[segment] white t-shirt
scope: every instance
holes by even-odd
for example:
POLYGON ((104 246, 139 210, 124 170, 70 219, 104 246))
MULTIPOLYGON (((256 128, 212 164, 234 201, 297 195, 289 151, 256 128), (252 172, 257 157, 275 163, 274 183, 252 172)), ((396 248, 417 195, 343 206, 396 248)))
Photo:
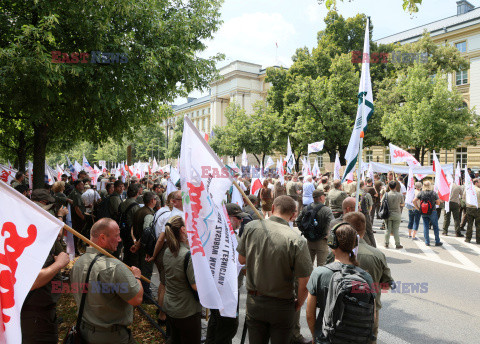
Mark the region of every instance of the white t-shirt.
POLYGON ((184 212, 174 207, 172 211, 166 206, 161 208, 156 212, 155 217, 156 219, 158 216, 158 220, 156 221, 155 228, 155 234, 158 239, 159 235, 165 231, 165 225, 171 217, 178 215, 182 217, 184 220, 184 212))

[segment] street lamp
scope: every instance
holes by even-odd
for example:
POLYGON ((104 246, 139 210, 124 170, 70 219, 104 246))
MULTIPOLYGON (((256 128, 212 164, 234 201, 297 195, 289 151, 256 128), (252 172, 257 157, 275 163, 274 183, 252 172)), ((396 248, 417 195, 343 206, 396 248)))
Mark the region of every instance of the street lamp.
POLYGON ((167 153, 168 149, 169 133, 169 129, 172 130, 173 130, 173 128, 170 124, 170 127, 167 123, 166 128, 166 151, 165 156, 166 154, 166 161, 168 166, 168 158, 167 153))

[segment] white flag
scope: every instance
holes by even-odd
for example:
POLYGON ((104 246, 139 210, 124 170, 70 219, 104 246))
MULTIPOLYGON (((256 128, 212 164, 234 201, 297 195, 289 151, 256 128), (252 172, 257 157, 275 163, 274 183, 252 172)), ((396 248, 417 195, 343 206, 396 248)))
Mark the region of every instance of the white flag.
POLYGON ((232 178, 227 169, 206 142, 187 116, 185 117, 181 148, 180 169, 185 219, 197 287, 201 304, 206 308, 219 309, 222 316, 236 318, 238 294, 237 283, 237 267, 236 238, 234 233, 227 221, 228 217, 222 201, 226 193, 232 185, 232 178))
POLYGON ((372 181, 373 183, 374 179, 374 174, 373 167, 372 163, 369 163, 368 166, 368 176, 372 181))
POLYGON ((245 150, 246 149, 243 149, 242 158, 242 166, 247 167, 248 165, 248 159, 247 154, 245 150))
POLYGON ((7 166, 1 165, 0 166, 0 180, 9 185, 15 178, 15 176, 16 172, 12 169, 7 166))
POLYGON ((22 306, 26 297, 44 264, 49 253, 62 227, 63 223, 53 216, 4 183, 0 181, 0 291, 0 343, 6 343, 11 344, 22 343, 20 317, 22 306))
POLYGON ((30 160, 28 163, 27 173, 28 173, 29 188, 32 190, 33 188, 33 164, 30 160))
POLYGON ((318 176, 320 174, 320 170, 318 162, 318 158, 315 158, 315 159, 312 170, 312 175, 314 176, 318 176))
POLYGON ((337 152, 336 156, 334 168, 334 180, 341 179, 340 174, 341 165, 340 162, 339 158, 339 154, 337 152))
POLYGON ((287 172, 291 174, 295 165, 295 159, 292 151, 290 141, 288 136, 287 147, 287 154, 286 158, 287 164, 287 172))
POLYGON ((433 169, 435 173, 435 186, 438 191, 438 197, 446 202, 450 201, 449 200, 450 194, 450 186, 448 182, 445 174, 440 164, 436 155, 435 151, 433 151, 433 169))
POLYGON ((323 150, 324 144, 324 140, 323 140, 319 142, 313 142, 315 143, 308 144, 308 154, 319 152, 323 150))
POLYGON ((45 183, 47 183, 49 185, 53 185, 55 181, 54 176, 56 175, 55 171, 48 166, 46 162, 45 163, 45 173, 44 171, 45 177, 45 183))
POLYGON ((78 172, 82 171, 82 167, 75 159, 74 166, 76 171, 78 172))
POLYGON ((243 207, 244 203, 243 198, 241 194, 238 189, 234 186, 232 190, 231 201, 231 203, 234 203, 240 206, 241 207, 243 207))
MULTIPOLYGON (((389 149, 390 153, 391 161, 392 164, 401 163, 406 163, 410 167, 421 167, 421 165, 415 157, 407 151, 402 149, 399 147, 390 143, 389 144, 389 149)), ((420 181, 422 179, 426 176, 422 174, 415 174, 416 176, 420 181)))
POLYGON ((370 66, 369 23, 369 19, 367 19, 364 42, 361 81, 360 82, 358 96, 358 106, 356 118, 347 150, 345 156, 347 163, 346 169, 344 173, 344 178, 355 169, 355 164, 356 166, 359 151, 360 137, 361 133, 366 131, 368 122, 374 112, 373 99, 369 66, 370 66))
POLYGON ((460 185, 461 183, 461 174, 460 163, 458 162, 457 161, 457 165, 455 173, 455 183, 456 185, 460 185))
POLYGON ((415 181, 414 179, 412 167, 410 167, 409 172, 408 183, 406 197, 405 202, 406 204, 410 204, 413 208, 413 200, 415 197, 415 181))
POLYGON ((274 165, 274 162, 271 156, 269 156, 266 162, 265 169, 268 169, 269 167, 274 165))
POLYGON ((284 173, 283 163, 283 159, 281 156, 280 159, 277 163, 277 168, 278 172, 277 172, 279 176, 279 180, 282 186, 283 185, 285 184, 284 173))
POLYGON ((475 188, 472 181, 470 176, 467 170, 467 168, 465 165, 465 185, 466 203, 470 205, 474 206, 478 208, 478 201, 475 188))

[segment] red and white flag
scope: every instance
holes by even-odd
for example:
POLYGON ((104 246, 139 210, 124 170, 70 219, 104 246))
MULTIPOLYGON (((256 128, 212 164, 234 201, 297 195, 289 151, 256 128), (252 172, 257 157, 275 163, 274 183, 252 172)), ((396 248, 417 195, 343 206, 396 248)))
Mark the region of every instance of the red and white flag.
POLYGON ((441 166, 435 153, 435 151, 433 151, 433 170, 435 173, 435 187, 438 191, 438 197, 446 202, 450 201, 449 200, 450 194, 450 186, 448 182, 445 174, 441 166))
POLYGON ((15 344, 22 343, 20 316, 23 303, 30 289, 42 268, 60 230, 64 226, 62 222, 4 183, 0 181, 0 310, 0 344, 15 344))
MULTIPOLYGON (((390 142, 389 146, 391 161, 392 164, 401 163, 407 163, 408 166, 413 167, 421 167, 421 164, 415 158, 413 155, 397 146, 396 146, 391 143, 390 142)), ((415 176, 420 180, 422 179, 426 176, 422 174, 415 174, 415 176)))
POLYGON ((16 171, 8 167, 9 166, 0 165, 0 180, 4 182, 9 185, 15 178, 16 171))
POLYGON ((181 148, 180 170, 185 220, 197 288, 201 304, 206 308, 219 309, 221 316, 235 318, 237 313, 238 290, 237 285, 237 261, 236 240, 228 225, 228 218, 224 211, 222 201, 227 191, 232 186, 232 179, 228 170, 205 141, 188 117, 185 117, 181 148))

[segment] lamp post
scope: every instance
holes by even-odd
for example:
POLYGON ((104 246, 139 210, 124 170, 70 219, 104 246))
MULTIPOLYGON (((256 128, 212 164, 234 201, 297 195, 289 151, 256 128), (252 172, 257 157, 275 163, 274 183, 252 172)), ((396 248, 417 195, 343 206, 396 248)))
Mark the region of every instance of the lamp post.
POLYGON ((166 152, 165 156, 166 154, 166 160, 168 166, 168 158, 167 154, 168 148, 169 134, 169 130, 173 130, 173 127, 167 124, 166 127, 166 152))

